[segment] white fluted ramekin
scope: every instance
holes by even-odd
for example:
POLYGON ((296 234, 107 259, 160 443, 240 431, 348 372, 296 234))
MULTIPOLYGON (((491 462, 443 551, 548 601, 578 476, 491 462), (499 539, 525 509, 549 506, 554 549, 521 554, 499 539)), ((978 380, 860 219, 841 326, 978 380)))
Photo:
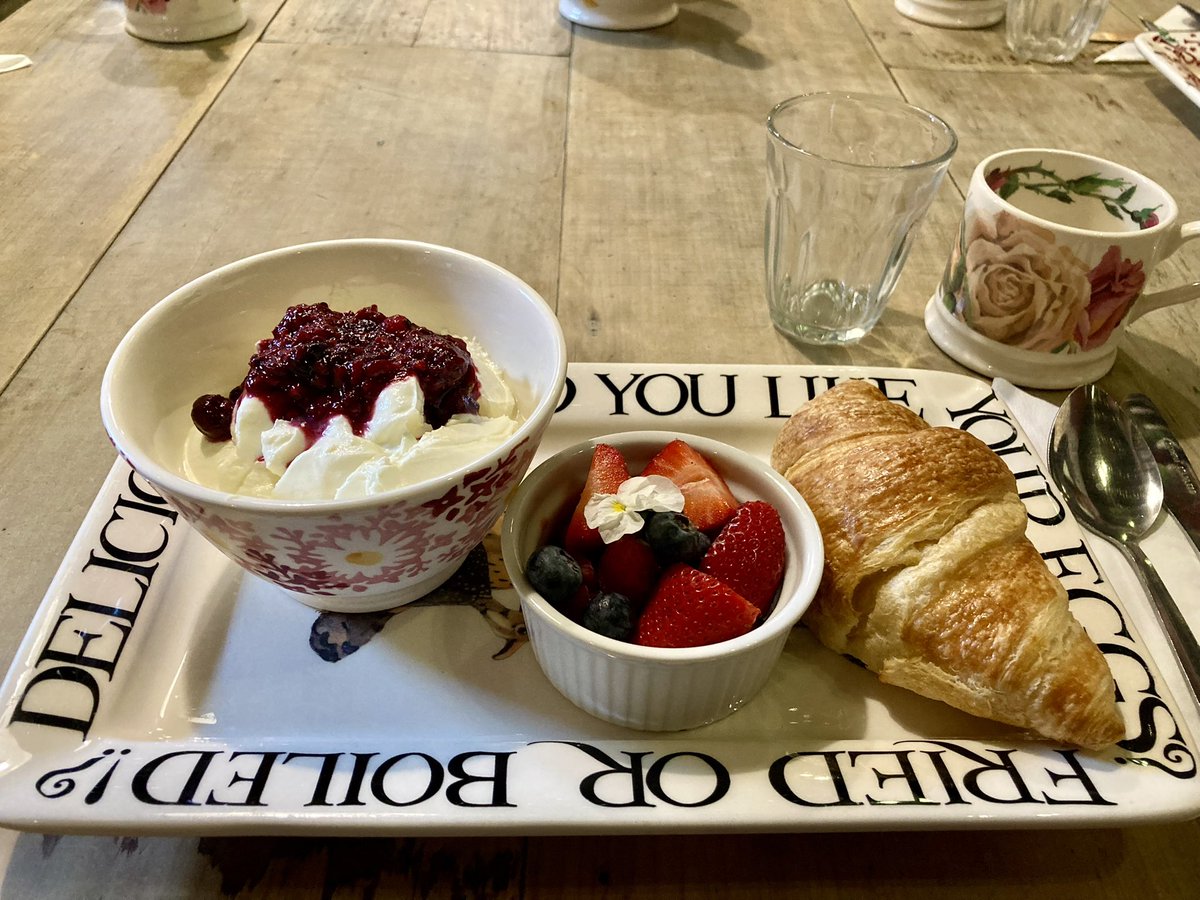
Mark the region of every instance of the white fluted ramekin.
POLYGON ((764 461, 732 446, 698 436, 646 431, 601 436, 558 453, 531 472, 521 484, 506 509, 501 543, 506 567, 519 596, 535 655, 546 677, 568 699, 595 717, 626 727, 652 731, 676 731, 714 722, 732 713, 754 697, 767 680, 781 654, 789 633, 813 600, 825 561, 819 527, 802 496, 764 461), (595 634, 557 610, 529 585, 524 565, 534 551, 549 540, 565 509, 574 505, 584 484, 595 444, 604 443, 620 448, 635 473, 661 448, 676 438, 683 438, 717 468, 739 501, 765 500, 781 515, 786 537, 787 564, 780 592, 767 618, 749 633, 728 641, 695 648, 648 648, 595 634))

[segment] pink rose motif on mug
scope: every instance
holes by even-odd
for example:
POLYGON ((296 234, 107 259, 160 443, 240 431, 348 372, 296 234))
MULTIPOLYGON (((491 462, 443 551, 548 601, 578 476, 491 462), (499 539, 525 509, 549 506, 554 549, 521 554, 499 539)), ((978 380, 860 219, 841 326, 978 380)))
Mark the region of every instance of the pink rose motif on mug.
MULTIPOLYGON (((994 214, 985 209, 973 211, 968 206, 959 240, 951 259, 942 295, 948 309, 961 321, 988 338, 1015 348, 1052 353, 1075 353, 1098 348, 1114 333, 1145 286, 1144 261, 1124 258, 1119 244, 1110 242, 1098 259, 1082 259, 1080 254, 1095 250, 1093 243, 1082 242, 1074 248, 1059 240, 1057 232, 1005 208, 994 214)), ((1123 225, 1128 222, 1143 231, 1159 224, 1158 206, 1136 205, 1137 185, 1123 178, 1094 172, 1066 178, 1040 161, 1024 165, 991 168, 982 176, 987 189, 1006 202, 1020 191, 1061 204, 1092 203, 1123 225)))
POLYGON ((1053 231, 1003 211, 993 218, 979 216, 964 222, 964 230, 953 253, 942 295, 948 309, 960 320, 992 340, 1023 349, 1055 353, 1072 353, 1094 349, 1106 341, 1123 319, 1146 283, 1143 262, 1122 258, 1120 245, 1110 244, 1100 259, 1090 266, 1069 247, 1059 244, 1053 231))
POLYGON ((1129 311, 1134 301, 1141 293, 1146 280, 1142 261, 1133 262, 1122 258, 1119 245, 1110 246, 1100 261, 1088 274, 1090 294, 1087 306, 1082 310, 1077 323, 1074 337, 1076 345, 1084 351, 1098 347, 1107 340, 1129 311))

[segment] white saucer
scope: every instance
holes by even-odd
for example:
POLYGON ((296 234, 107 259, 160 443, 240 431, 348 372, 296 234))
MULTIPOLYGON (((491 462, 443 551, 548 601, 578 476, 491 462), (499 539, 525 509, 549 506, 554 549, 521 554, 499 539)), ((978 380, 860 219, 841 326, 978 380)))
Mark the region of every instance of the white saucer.
POLYGON ((927 303, 924 318, 925 326, 934 343, 946 354, 964 366, 991 377, 1001 377, 1023 387, 1050 389, 1066 389, 1097 380, 1110 370, 1116 358, 1116 341, 1109 341, 1099 349, 1071 354, 1057 354, 1010 347, 980 335, 955 317, 946 308, 938 291, 927 303))

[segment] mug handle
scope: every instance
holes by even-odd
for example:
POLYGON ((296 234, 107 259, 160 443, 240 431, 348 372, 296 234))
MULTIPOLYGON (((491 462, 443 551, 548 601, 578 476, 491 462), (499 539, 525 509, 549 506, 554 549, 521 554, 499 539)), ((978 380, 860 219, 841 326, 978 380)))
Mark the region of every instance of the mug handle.
MULTIPOLYGON (((1189 285, 1142 294, 1135 304, 1128 319, 1131 323, 1146 313, 1169 306, 1195 299, 1200 298, 1200 281, 1189 285)), ((1167 258, 1179 249, 1184 243, 1200 236, 1200 221, 1194 221, 1181 226, 1162 258, 1167 258)))

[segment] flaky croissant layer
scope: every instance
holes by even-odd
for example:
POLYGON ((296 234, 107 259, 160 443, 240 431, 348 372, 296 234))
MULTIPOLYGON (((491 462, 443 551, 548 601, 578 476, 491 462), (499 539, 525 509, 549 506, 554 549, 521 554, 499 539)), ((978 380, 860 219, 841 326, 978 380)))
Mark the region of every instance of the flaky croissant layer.
POLYGON ((821 586, 804 620, 828 648, 857 658, 883 680, 971 713, 1035 731, 1051 739, 1097 750, 1124 738, 1124 723, 1116 704, 1114 682, 1105 658, 1069 610, 1066 592, 1026 536, 1027 517, 1013 476, 1002 460, 977 438, 958 429, 932 427, 865 381, 848 381, 824 393, 797 411, 782 428, 773 448, 771 464, 798 489, 814 512, 824 537, 826 561, 821 586))

